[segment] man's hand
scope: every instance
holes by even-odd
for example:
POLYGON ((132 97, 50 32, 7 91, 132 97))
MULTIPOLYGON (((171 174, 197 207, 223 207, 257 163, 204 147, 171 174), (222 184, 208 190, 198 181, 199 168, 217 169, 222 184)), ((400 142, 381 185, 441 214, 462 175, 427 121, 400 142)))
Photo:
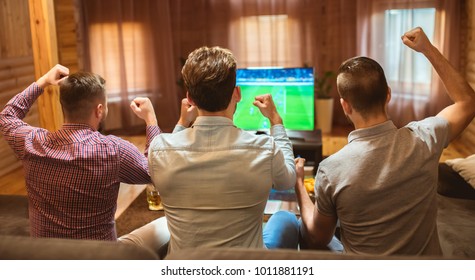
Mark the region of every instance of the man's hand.
POLYGON ((271 95, 269 94, 263 94, 265 95, 256 96, 253 105, 259 108, 259 109, 262 114, 263 115, 268 118, 271 124, 271 125, 282 124, 283 124, 282 118, 280 116, 276 108, 271 95))
POLYGON ((47 72, 47 73, 37 80, 37 85, 43 89, 50 85, 57 85, 64 79, 69 75, 69 69, 66 67, 59 64, 57 64, 47 72))
POLYGON ((137 97, 131 102, 130 107, 132 110, 137 116, 145 121, 147 125, 157 125, 157 121, 153 106, 149 98, 137 97))
POLYGON ((401 38, 404 44, 414 50, 421 53, 425 54, 435 47, 433 46, 424 32, 421 27, 417 27, 405 33, 401 38))
POLYGON ((188 98, 183 98, 181 104, 181 109, 180 118, 178 122, 178 124, 183 126, 185 127, 189 127, 192 122, 194 122, 197 117, 197 108, 189 103, 188 98))

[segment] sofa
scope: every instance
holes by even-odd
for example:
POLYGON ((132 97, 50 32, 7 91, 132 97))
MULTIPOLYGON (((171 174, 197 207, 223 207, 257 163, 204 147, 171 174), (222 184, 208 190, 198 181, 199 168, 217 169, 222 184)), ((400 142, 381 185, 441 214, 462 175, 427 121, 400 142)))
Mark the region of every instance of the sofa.
POLYGON ((150 250, 139 246, 107 241, 85 240, 62 239, 56 238, 34 238, 22 236, 15 236, 5 235, 0 237, 0 259, 5 260, 100 260, 154 260, 159 259, 159 256, 150 250))
MULTIPOLYGON (((28 202, 26 196, 0 195, 0 259, 141 259, 160 259, 165 257, 138 246, 115 243, 115 242, 85 240, 75 240, 48 238, 29 238, 28 202)), ((451 168, 444 164, 439 165, 439 175, 438 200, 439 205, 438 220, 439 235, 445 258, 456 259, 475 259, 475 218, 475 190, 467 186, 465 181, 459 177, 451 168)), ((351 256, 319 251, 296 251, 280 250, 276 251, 239 249, 209 249, 205 250, 191 250, 180 252, 175 252, 167 256, 166 259, 373 259, 377 257, 351 256)), ((406 259, 408 257, 394 257, 406 259)))
MULTIPOLYGON (((443 196, 448 197, 463 199, 471 200, 475 200, 475 189, 456 171, 452 167, 445 163, 439 163, 439 170, 438 193, 443 196)), ((473 167, 475 170, 475 163, 473 167)))
MULTIPOLYGON (((388 260, 428 260, 441 259, 441 257, 419 256, 367 256, 348 254, 339 254, 328 251, 312 250, 304 250, 300 251, 285 249, 274 250, 258 249, 236 248, 202 248, 199 250, 195 250, 189 249, 173 252, 166 256, 165 260, 383 260, 381 259, 388 260)), ((449 257, 442 257, 442 259, 454 259, 449 257)))
POLYGON ((154 252, 143 247, 107 241, 85 240, 78 240, 54 238, 31 238, 29 232, 28 207, 28 202, 27 197, 14 195, 0 195, 0 259, 21 260, 35 260, 39 259, 44 260, 152 260, 159 259, 159 256, 154 252))

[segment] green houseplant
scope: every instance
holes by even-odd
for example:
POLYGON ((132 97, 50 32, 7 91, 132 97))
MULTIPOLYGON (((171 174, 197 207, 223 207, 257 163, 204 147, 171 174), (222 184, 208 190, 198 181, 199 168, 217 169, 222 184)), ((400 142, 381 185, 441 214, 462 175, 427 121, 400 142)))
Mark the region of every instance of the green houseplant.
POLYGON ((317 74, 315 77, 315 88, 316 94, 318 99, 328 99, 332 98, 331 93, 332 85, 331 80, 335 74, 331 71, 325 71, 323 75, 319 77, 317 74))
POLYGON ((333 111, 333 106, 334 100, 331 95, 332 84, 334 73, 331 71, 326 71, 320 76, 316 75, 315 78, 316 107, 316 119, 317 127, 321 129, 322 133, 327 133, 331 132, 332 127, 333 111))

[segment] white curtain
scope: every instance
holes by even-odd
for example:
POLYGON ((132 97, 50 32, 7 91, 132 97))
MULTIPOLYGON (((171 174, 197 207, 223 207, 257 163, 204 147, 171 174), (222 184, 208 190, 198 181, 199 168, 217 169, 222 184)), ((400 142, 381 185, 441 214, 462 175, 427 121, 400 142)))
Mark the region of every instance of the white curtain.
POLYGON ((358 15, 357 28, 359 35, 357 45, 358 54, 370 57, 378 61, 382 65, 392 91, 392 98, 389 104, 389 115, 397 126, 402 126, 413 120, 419 120, 429 116, 437 114, 440 110, 451 103, 440 80, 430 64, 423 55, 415 52, 403 45, 400 37, 407 31, 418 26, 422 27, 435 46, 446 56, 456 68, 458 67, 459 39, 459 1, 417 0, 358 0, 358 15))

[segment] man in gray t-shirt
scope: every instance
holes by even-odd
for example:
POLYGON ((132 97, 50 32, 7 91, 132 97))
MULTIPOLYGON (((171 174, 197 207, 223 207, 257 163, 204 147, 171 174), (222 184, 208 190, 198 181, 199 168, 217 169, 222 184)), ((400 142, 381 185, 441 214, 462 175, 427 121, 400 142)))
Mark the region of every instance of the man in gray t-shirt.
POLYGON ((436 194, 438 162, 443 149, 462 132, 475 116, 475 93, 465 80, 430 42, 421 28, 415 28, 402 36, 403 43, 412 49, 425 55, 438 73, 454 103, 441 111, 437 116, 411 123, 398 130, 386 114, 391 95, 382 67, 374 60, 364 57, 358 57, 347 60, 340 67, 337 79, 337 86, 342 107, 349 120, 354 124, 355 129, 348 137, 349 143, 343 149, 321 162, 316 177, 316 200, 315 205, 310 201, 303 184, 303 169, 304 159, 296 159, 298 177, 296 187, 302 218, 301 234, 304 242, 309 248, 324 249, 332 238, 338 220, 340 221, 341 239, 346 253, 388 255, 394 254, 407 255, 440 255, 441 251, 436 226, 437 206, 436 194))

